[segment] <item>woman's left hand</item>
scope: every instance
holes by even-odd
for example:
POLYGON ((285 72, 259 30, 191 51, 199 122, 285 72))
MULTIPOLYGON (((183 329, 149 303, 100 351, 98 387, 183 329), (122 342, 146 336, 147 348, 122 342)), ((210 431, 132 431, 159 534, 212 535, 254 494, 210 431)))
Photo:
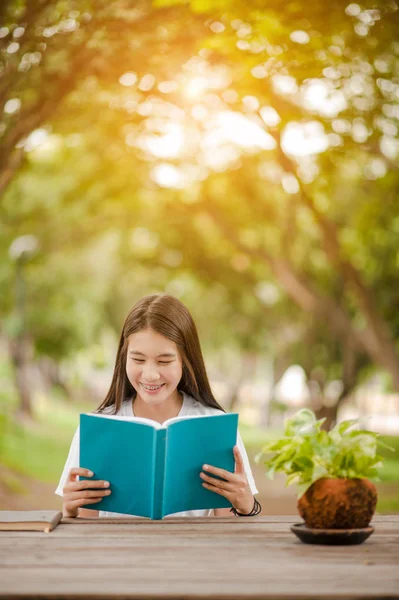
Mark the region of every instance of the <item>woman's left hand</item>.
POLYGON ((203 465, 203 470, 207 473, 201 472, 200 476, 203 480, 203 487, 218 494, 223 496, 230 501, 234 508, 241 513, 246 514, 250 513, 253 507, 254 502, 254 498, 249 485, 246 475, 244 465, 238 446, 234 446, 233 451, 236 464, 235 473, 209 465, 203 465), (224 481, 211 476, 210 474, 223 478, 224 481))

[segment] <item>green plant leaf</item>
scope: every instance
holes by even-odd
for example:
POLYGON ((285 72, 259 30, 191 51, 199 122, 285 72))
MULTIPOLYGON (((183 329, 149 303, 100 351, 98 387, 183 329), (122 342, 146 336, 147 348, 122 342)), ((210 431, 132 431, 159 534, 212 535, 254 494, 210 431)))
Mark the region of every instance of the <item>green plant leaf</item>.
POLYGON ((291 418, 285 421, 285 435, 281 438, 265 445, 257 457, 258 462, 262 456, 267 455, 264 463, 269 477, 273 478, 275 472, 284 472, 287 476, 286 485, 297 484, 299 497, 315 482, 322 477, 339 478, 378 478, 378 470, 383 466, 382 457, 376 453, 379 446, 395 451, 394 449, 381 442, 377 433, 362 429, 355 429, 359 424, 357 419, 344 421, 338 424, 329 432, 320 429, 324 419, 317 420, 313 412, 308 409, 301 409, 291 418))
POLYGON ((311 410, 307 409, 300 409, 291 419, 287 419, 285 423, 285 436, 291 436, 296 435, 301 432, 306 433, 311 433, 316 431, 316 419, 314 414, 311 410))

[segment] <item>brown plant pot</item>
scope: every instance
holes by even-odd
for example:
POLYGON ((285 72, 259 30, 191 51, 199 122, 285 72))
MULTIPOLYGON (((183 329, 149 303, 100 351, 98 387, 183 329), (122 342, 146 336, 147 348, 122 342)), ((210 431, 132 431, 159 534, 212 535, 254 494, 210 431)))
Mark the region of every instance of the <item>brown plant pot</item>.
POLYGON ((313 483, 299 500, 297 506, 299 513, 308 527, 319 529, 354 529, 367 527, 374 513, 377 501, 377 490, 374 484, 367 479, 354 479, 322 478, 313 483))

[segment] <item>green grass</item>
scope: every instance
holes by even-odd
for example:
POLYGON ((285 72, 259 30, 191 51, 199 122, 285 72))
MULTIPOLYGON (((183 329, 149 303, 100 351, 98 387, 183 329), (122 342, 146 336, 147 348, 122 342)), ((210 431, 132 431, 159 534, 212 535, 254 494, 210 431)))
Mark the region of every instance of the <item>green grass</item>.
POLYGON ((385 436, 385 435, 380 438, 382 442, 388 445, 394 449, 394 452, 384 448, 379 448, 378 454, 382 456, 383 467, 380 470, 380 480, 383 482, 399 482, 399 436, 385 436))
POLYGON ((257 426, 249 425, 244 422, 240 421, 239 426, 239 430, 246 448, 248 450, 252 449, 253 451, 258 452, 266 442, 277 438, 282 435, 283 431, 276 429, 267 429, 257 426))
POLYGON ((392 514, 399 513, 399 495, 397 490, 396 495, 385 494, 379 491, 377 504, 376 511, 379 514, 392 514))
POLYGON ((51 403, 51 411, 48 401, 43 400, 36 405, 35 414, 35 421, 31 424, 20 424, 14 421, 11 417, 4 414, 0 416, 0 463, 22 475, 27 475, 43 482, 58 482, 63 467, 65 462, 71 441, 79 420, 79 413, 93 410, 93 406, 72 404, 71 405, 60 402, 51 403))
POLYGON ((383 466, 380 470, 380 480, 384 482, 399 482, 399 459, 397 460, 385 458, 383 460, 383 466))
POLYGON ((32 429, 18 425, 8 420, 0 426, 0 434, 2 441, 0 452, 0 462, 20 474, 29 476, 45 482, 57 481, 67 454, 68 443, 63 436, 59 436, 57 430, 37 425, 32 429))

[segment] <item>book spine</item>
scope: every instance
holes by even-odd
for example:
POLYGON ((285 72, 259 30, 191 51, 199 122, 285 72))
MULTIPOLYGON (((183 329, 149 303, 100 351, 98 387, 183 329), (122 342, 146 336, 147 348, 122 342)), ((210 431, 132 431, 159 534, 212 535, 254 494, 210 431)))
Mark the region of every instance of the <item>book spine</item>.
POLYGON ((156 431, 155 469, 154 496, 153 510, 152 519, 159 520, 163 518, 163 503, 164 487, 165 465, 165 457, 166 439, 167 431, 164 429, 160 429, 156 431))

